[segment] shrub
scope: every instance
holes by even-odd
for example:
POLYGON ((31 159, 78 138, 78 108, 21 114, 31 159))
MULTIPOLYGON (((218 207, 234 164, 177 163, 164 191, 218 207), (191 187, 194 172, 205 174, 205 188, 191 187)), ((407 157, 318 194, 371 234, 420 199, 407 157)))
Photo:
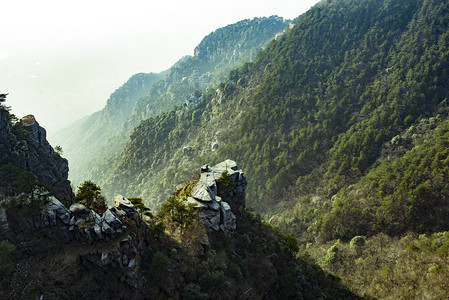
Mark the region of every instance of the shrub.
POLYGON ((4 240, 3 239, 0 243, 0 272, 2 275, 2 277, 6 278, 10 275, 14 268, 14 264, 12 263, 10 259, 10 255, 16 248, 16 246, 8 241, 4 240))
POLYGON ((350 249, 357 249, 364 246, 365 244, 365 237, 361 236, 355 236, 350 242, 350 249))
POLYGON ((87 180, 78 187, 78 191, 76 195, 76 201, 88 207, 96 212, 101 215, 107 210, 106 199, 101 193, 101 188, 91 181, 87 180))
POLYGON ((150 267, 150 270, 153 277, 156 282, 160 282, 166 275, 168 267, 169 263, 170 265, 170 260, 167 256, 160 252, 156 252, 153 257, 150 267))
POLYGON ((209 298, 207 294, 201 292, 201 287, 198 285, 194 283, 188 283, 184 288, 181 294, 181 298, 183 299, 190 300, 200 300, 204 299, 205 300, 209 298))
POLYGON ((327 250, 327 254, 321 259, 321 263, 323 266, 327 266, 331 265, 335 263, 339 260, 339 254, 338 256, 339 250, 339 249, 337 245, 333 245, 327 250))
POLYGON ((226 187, 228 187, 232 185, 232 183, 231 181, 227 170, 226 170, 222 172, 221 177, 216 180, 217 184, 220 184, 226 187))

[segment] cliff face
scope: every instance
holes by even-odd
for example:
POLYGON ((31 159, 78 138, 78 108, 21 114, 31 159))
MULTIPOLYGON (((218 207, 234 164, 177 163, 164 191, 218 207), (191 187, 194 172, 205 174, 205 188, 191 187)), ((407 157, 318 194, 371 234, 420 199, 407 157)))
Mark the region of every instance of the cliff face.
POLYGON ((54 152, 54 150, 46 139, 46 130, 38 124, 33 115, 28 115, 22 119, 22 123, 26 129, 31 133, 31 140, 27 143, 29 148, 25 150, 23 154, 23 163, 22 163, 26 170, 30 171, 36 175, 39 181, 51 187, 52 187, 52 194, 64 204, 69 205, 74 201, 74 195, 70 185, 70 181, 67 180, 69 168, 67 159, 63 158, 58 154, 54 152))
POLYGON ((66 205, 70 205, 74 201, 74 196, 68 179, 68 161, 55 152, 46 139, 46 130, 40 126, 32 115, 28 115, 21 120, 21 125, 19 124, 12 126, 9 120, 10 116, 6 110, 2 110, 0 116, 0 171, 3 176, 0 186, 0 193, 9 196, 16 194, 21 192, 18 185, 18 181, 22 173, 27 171, 33 173, 39 182, 51 188, 49 192, 66 205))

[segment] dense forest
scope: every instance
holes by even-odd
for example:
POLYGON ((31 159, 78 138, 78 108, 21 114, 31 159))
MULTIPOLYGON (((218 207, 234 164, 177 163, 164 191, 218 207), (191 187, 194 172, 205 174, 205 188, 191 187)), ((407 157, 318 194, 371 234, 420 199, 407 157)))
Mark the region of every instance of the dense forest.
MULTIPOLYGON (((333 268, 332 263, 344 264, 354 259, 354 255, 368 255, 369 250, 341 254, 337 261, 337 248, 355 251, 351 246, 355 237, 362 237, 364 245, 396 246, 392 253, 407 253, 406 264, 412 264, 412 256, 425 248, 427 242, 436 233, 439 243, 434 249, 446 244, 448 187, 447 182, 447 123, 449 20, 449 4, 430 0, 390 1, 370 0, 366 1, 323 1, 298 18, 294 27, 280 38, 270 43, 252 62, 230 72, 227 79, 213 87, 191 93, 194 105, 185 104, 142 121, 135 129, 126 148, 102 166, 100 183, 108 193, 118 192, 141 196, 148 205, 154 206, 164 200, 177 184, 190 178, 191 167, 231 158, 243 166, 249 181, 247 204, 284 230, 292 231, 298 236, 302 249, 320 261, 323 266, 345 278, 364 293, 381 295, 385 292, 357 279, 342 268, 333 268)), ((379 281, 384 282, 399 275, 391 261, 386 261, 378 265, 379 281)), ((415 283, 413 291, 404 292, 399 284, 392 288, 392 294, 412 296, 432 290, 425 281, 415 283)), ((419 266, 425 274, 438 261, 448 261, 443 251, 432 251, 432 259, 419 266)), ((439 263, 434 276, 446 272, 447 263, 439 263)), ((373 246, 371 255, 381 257, 381 252, 373 246)))

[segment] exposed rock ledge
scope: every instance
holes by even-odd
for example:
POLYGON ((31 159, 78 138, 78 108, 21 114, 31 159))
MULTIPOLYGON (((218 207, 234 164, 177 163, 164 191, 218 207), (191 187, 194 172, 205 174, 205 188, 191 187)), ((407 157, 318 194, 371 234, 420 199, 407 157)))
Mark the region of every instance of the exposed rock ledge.
MULTIPOLYGON (((143 235, 147 227, 145 223, 141 221, 138 213, 131 202, 127 199, 120 195, 115 195, 115 206, 109 209, 101 216, 94 211, 79 203, 72 204, 68 210, 57 198, 51 197, 48 203, 34 216, 20 218, 17 222, 18 226, 10 225, 5 209, 0 209, 0 237, 14 240, 21 236, 29 236, 39 231, 51 239, 67 244, 76 241, 88 245, 93 244, 94 247, 86 247, 86 252, 80 255, 80 260, 85 265, 95 265, 101 268, 119 270, 122 282, 126 282, 137 289, 141 285, 140 266, 140 254, 145 245, 143 235), (110 241, 106 250, 101 248, 99 242, 110 241)), ((25 240, 22 245, 29 242, 25 240)))
POLYGON ((192 197, 188 197, 188 202, 194 204, 200 211, 200 216, 203 220, 203 225, 216 231, 220 230, 227 233, 233 233, 236 229, 236 218, 231 209, 243 209, 245 205, 244 195, 247 184, 243 171, 238 169, 236 162, 228 159, 212 167, 206 165, 201 168, 201 175, 200 179, 191 192, 192 197), (229 198, 229 203, 223 200, 229 198))

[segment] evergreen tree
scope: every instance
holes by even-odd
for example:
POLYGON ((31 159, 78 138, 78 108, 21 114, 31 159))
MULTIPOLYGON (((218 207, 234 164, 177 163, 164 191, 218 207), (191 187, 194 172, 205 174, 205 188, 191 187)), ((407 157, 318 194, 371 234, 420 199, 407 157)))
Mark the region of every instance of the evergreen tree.
POLYGON ((107 210, 106 199, 101 193, 101 188, 90 180, 87 180, 78 187, 78 191, 76 195, 76 201, 88 207, 96 212, 101 215, 107 210))

